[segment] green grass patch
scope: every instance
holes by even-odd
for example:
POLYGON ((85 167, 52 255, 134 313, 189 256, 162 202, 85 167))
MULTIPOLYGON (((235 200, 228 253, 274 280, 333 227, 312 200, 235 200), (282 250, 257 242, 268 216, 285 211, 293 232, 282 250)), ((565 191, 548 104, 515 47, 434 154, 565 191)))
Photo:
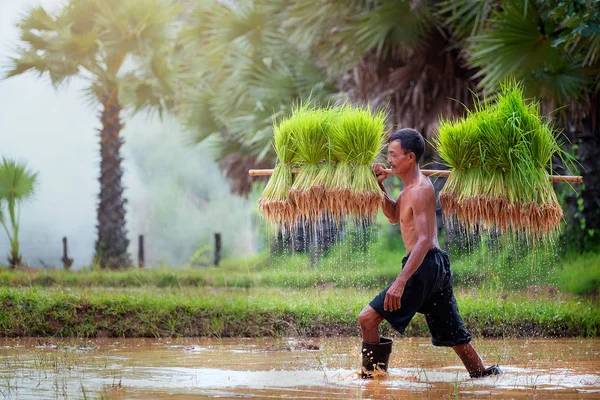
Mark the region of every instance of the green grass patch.
POLYGON ((585 253, 566 260, 562 268, 558 270, 557 279, 558 285, 563 291, 580 295, 600 295, 600 254, 596 253, 585 253))
MULTIPOLYGON (((89 269, 69 271, 51 269, 34 271, 29 271, 0 269, 0 285, 6 287, 60 287, 67 288, 90 287, 123 288, 186 288, 190 287, 241 288, 294 288, 298 289, 319 287, 372 289, 379 290, 397 277, 401 270, 401 262, 405 252, 398 232, 381 234, 382 228, 376 225, 372 229, 363 232, 349 231, 344 239, 320 255, 317 262, 311 266, 310 256, 305 253, 271 255, 264 253, 241 259, 225 259, 218 267, 150 268, 133 268, 121 271, 89 269)), ((557 246, 545 245, 534 246, 505 237, 493 239, 483 236, 472 239, 475 243, 450 248, 449 252, 454 276, 454 287, 460 289, 487 289, 495 291, 517 290, 524 291, 531 287, 551 287, 556 290, 577 295, 591 295, 598 294, 600 283, 600 253, 558 255, 557 246)))
POLYGON ((556 247, 546 244, 539 244, 535 246, 515 240, 507 236, 500 238, 496 241, 482 235, 480 242, 467 248, 450 250, 451 263, 454 274, 455 285, 459 287, 477 288, 482 287, 497 289, 522 290, 531 285, 556 285, 556 273, 562 261, 558 254, 556 247))
MULTIPOLYGON (((88 288, 65 290, 30 288, 1 288, 0 293, 0 336, 122 337, 202 336, 207 337, 250 337, 292 335, 312 336, 333 335, 358 335, 357 314, 378 291, 362 289, 236 289, 186 288, 173 291, 155 288, 125 289, 88 288)), ((525 293, 499 293, 495 291, 471 291, 456 294, 464 321, 475 336, 490 337, 582 336, 597 338, 600 326, 600 309, 597 301, 590 299, 568 299, 540 297, 529 299, 525 293)), ((423 316, 418 314, 405 334, 409 336, 427 336, 428 332, 423 316)), ((390 328, 386 323, 382 332, 389 332, 390 328)))

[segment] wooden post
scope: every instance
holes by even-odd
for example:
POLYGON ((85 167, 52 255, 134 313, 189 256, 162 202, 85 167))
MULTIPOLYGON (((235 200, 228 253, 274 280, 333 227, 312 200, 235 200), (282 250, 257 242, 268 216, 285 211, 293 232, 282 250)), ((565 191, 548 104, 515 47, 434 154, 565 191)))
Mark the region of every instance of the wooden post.
POLYGON ((141 268, 145 267, 144 266, 144 235, 139 235, 138 238, 138 266, 141 268))
POLYGON ((215 250, 214 254, 215 256, 214 261, 214 265, 218 267, 221 257, 221 234, 219 233, 215 233, 215 250))
POLYGON ((67 237, 63 237, 62 241, 63 243, 63 256, 61 260, 63 264, 64 269, 69 270, 72 265, 73 261, 73 259, 68 257, 68 244, 67 237))

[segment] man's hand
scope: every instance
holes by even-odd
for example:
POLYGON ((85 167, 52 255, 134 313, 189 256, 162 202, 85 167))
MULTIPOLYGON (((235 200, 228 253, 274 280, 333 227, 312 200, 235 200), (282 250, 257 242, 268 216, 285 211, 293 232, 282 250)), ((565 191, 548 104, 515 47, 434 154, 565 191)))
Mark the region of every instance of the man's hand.
POLYGON ((394 311, 401 308, 401 298, 404 291, 405 285, 397 281, 395 281, 390 287, 387 292, 384 302, 384 311, 394 311))
POLYGON ((386 179, 388 174, 385 170, 385 166, 382 164, 377 164, 372 167, 373 171, 377 178, 379 184, 381 185, 384 180, 386 179))

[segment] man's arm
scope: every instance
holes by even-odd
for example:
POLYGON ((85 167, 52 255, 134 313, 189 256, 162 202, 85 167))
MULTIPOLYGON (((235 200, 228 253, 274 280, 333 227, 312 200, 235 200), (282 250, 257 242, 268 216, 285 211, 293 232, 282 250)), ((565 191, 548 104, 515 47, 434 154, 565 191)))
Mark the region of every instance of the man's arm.
POLYGON ((383 180, 387 179, 387 171, 386 173, 385 168, 382 164, 378 164, 372 167, 375 174, 380 188, 384 194, 384 198, 383 202, 382 207, 384 214, 392 224, 398 223, 400 219, 399 216, 401 193, 396 202, 389 197, 386 189, 383 184, 383 180))
POLYGON ((431 201, 435 202, 435 193, 432 188, 420 188, 415 192, 411 193, 411 197, 416 200, 411 201, 413 217, 413 224, 417 238, 417 241, 411 251, 408 259, 401 272, 387 292, 384 302, 384 310, 394 311, 401 307, 401 299, 406 283, 417 270, 422 263, 427 252, 434 247, 433 234, 431 227, 436 225, 431 223, 431 218, 435 219, 435 213, 430 212, 431 201))
POLYGON ((384 183, 379 182, 379 185, 384 194, 383 204, 382 205, 382 209, 384 214, 388 219, 391 224, 396 224, 400 221, 399 214, 401 197, 402 193, 401 193, 396 201, 392 200, 389 196, 386 189, 383 184, 384 183))

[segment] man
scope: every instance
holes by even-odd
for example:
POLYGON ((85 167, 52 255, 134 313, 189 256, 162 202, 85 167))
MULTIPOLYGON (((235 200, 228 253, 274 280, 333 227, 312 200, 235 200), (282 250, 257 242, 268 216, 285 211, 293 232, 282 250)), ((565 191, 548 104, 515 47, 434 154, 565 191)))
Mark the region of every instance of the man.
POLYGON ((381 164, 372 167, 384 194, 383 212, 392 224, 400 223, 401 235, 408 254, 403 260, 401 272, 395 280, 369 303, 361 312, 358 319, 361 328, 363 341, 363 378, 372 377, 374 368, 386 371, 392 343, 391 339, 379 337, 378 326, 385 319, 401 334, 417 311, 424 314, 431 334, 433 345, 452 347, 463 362, 471 377, 480 377, 502 373, 496 365, 485 369, 482 359, 471 344, 471 335, 466 329, 459 314, 452 287, 452 274, 447 254, 440 249, 437 236, 435 191, 429 179, 421 173, 418 163, 424 151, 425 143, 420 133, 413 129, 400 129, 388 138, 388 161, 391 165, 392 174, 399 176, 405 186, 396 201, 390 199, 382 183, 388 176, 381 164))

